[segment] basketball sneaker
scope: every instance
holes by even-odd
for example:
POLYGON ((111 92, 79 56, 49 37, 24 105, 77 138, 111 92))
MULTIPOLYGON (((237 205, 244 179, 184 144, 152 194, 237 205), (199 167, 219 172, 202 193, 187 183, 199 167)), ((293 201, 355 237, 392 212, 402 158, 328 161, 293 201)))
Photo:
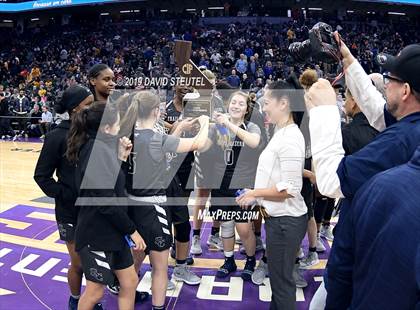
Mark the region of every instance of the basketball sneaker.
POLYGON ((196 285, 200 284, 201 280, 198 276, 189 269, 186 264, 184 265, 179 265, 175 266, 173 270, 173 274, 172 278, 177 281, 181 281, 189 285, 196 285))
POLYGON ((243 270, 241 274, 241 278, 245 281, 251 281, 252 274, 254 273, 256 263, 255 256, 254 259, 247 259, 243 270))
POLYGON ((237 267, 235 261, 233 257, 228 257, 230 258, 225 258, 224 264, 219 268, 216 274, 216 278, 225 278, 237 270, 237 267))
POLYGON ((320 232, 321 237, 322 237, 329 241, 333 241, 334 238, 332 230, 331 225, 325 225, 327 226, 322 225, 320 232))
POLYGON ((309 251, 306 257, 305 257, 301 260, 300 261, 300 268, 303 269, 309 269, 310 267, 315 265, 319 263, 318 254, 315 252, 313 252, 309 251))
POLYGON ((253 273, 251 279, 254 284, 259 285, 263 284, 264 279, 268 276, 268 265, 261 260, 260 260, 258 265, 254 272, 253 273))
POLYGON ((201 239, 199 235, 194 235, 192 241, 191 249, 190 250, 190 254, 197 255, 201 255, 202 253, 201 243, 201 239))

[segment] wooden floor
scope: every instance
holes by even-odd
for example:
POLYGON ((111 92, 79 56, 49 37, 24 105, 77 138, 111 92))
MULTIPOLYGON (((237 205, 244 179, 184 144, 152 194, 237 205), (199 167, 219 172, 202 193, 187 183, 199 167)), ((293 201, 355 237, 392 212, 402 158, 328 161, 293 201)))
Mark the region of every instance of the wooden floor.
MULTIPOLYGON (((18 204, 22 204, 50 209, 54 209, 54 205, 49 203, 35 202, 31 200, 45 196, 33 179, 34 170, 42 147, 42 143, 17 142, 7 141, 0 141, 0 213, 12 208, 18 204)), ((196 258, 195 266, 200 268, 217 268, 224 261, 221 259, 216 259, 196 258)), ((205 218, 204 222, 203 229, 210 229, 211 225, 211 218, 205 218)), ((326 261, 322 259, 318 265, 313 267, 313 269, 324 268, 326 261)), ((190 214, 192 214, 191 206, 195 203, 192 197, 189 202, 190 206, 190 214)), ((239 262, 238 267, 243 268, 243 262, 239 262)), ((235 245, 235 250, 239 249, 238 245, 235 245)))
POLYGON ((28 204, 36 206, 54 208, 51 205, 42 203, 29 202, 30 200, 44 196, 43 192, 39 188, 33 179, 34 169, 42 147, 42 143, 17 142, 7 141, 0 141, 0 213, 18 204, 28 204))

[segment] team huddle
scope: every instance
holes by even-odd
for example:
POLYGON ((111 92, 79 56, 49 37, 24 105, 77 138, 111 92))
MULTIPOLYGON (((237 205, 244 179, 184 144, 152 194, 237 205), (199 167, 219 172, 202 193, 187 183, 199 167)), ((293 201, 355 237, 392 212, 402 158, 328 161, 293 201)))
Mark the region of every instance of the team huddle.
MULTIPOLYGON (((62 119, 59 125, 47 135, 33 177, 44 192, 55 199, 56 218, 61 239, 66 242, 71 261, 67 277, 70 290, 69 309, 103 309, 100 303, 105 287, 118 296, 119 309, 134 309, 134 304, 148 298, 147 292, 137 292, 138 274, 144 259, 148 254, 152 271, 152 309, 165 309, 166 290, 175 286, 168 278, 168 258, 170 254, 177 261, 171 279, 198 286, 200 279, 188 266, 194 263, 192 255, 201 255, 201 231, 202 219, 199 215, 209 201, 213 225, 207 245, 223 251, 225 260, 216 273, 216 278, 226 278, 238 269, 234 257, 235 229, 239 236, 246 259, 241 278, 259 285, 269 276, 272 292, 271 309, 295 309, 296 287, 306 286, 298 270, 313 265, 315 253, 324 250, 317 234, 323 222, 323 235, 332 240, 328 225, 335 199, 346 197, 339 217, 350 216, 348 205, 359 187, 363 185, 362 179, 388 169, 389 165, 372 164, 354 185, 349 173, 355 175, 359 168, 354 168, 367 157, 350 157, 355 148, 344 155, 341 138, 336 138, 336 131, 341 132, 335 93, 329 82, 322 79, 307 87, 297 87, 295 80, 276 80, 266 86, 259 105, 254 95, 232 89, 227 96, 210 71, 203 72, 214 86, 213 94, 223 101, 224 111, 216 111, 212 116, 184 117, 185 99, 196 90, 186 85, 176 85, 173 101, 163 103, 153 90, 142 90, 122 95, 116 100, 109 100, 115 88, 113 71, 105 64, 95 64, 88 73, 89 87, 74 85, 67 88, 55 109, 62 119), (315 184, 319 190, 316 203, 325 205, 315 215, 317 227, 309 244, 308 256, 300 263, 300 248, 311 219, 315 223, 312 206, 313 188, 315 184), (307 142, 300 128, 306 105, 309 110, 311 142, 307 142), (193 189, 195 193, 193 230, 192 237, 188 203, 193 189), (266 247, 261 238, 262 219, 265 223, 266 247), (265 251, 257 267, 255 256, 256 251, 265 251), (81 284, 83 273, 87 281, 85 290, 81 295, 81 284), (58 181, 52 178, 55 171, 58 181)), ((340 273, 340 249, 336 249, 328 272, 328 302, 332 305, 340 290, 336 276, 340 273)), ((361 91, 356 91, 361 83, 354 80, 346 83, 353 86, 346 95, 347 101, 359 101, 361 91)), ((394 110, 377 111, 376 120, 400 119, 394 110)), ((370 136, 358 150, 373 140, 383 129, 384 125, 369 129, 370 136)), ((344 233, 350 224, 343 222, 339 231, 344 233)), ((350 60, 344 42, 341 53, 350 60)), ((375 86, 369 81, 369 91, 376 94, 375 86)), ((373 111, 363 121, 371 123, 373 111)), ((406 164, 408 158, 398 161, 406 164)))

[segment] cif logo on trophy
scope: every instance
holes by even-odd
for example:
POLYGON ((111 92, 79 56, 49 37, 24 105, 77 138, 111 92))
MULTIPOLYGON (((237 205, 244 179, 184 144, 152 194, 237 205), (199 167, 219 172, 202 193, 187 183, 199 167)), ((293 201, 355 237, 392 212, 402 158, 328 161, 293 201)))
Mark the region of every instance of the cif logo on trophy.
POLYGON ((177 81, 181 82, 179 86, 193 87, 195 93, 189 93, 185 95, 183 105, 184 106, 183 117, 188 117, 195 118, 205 114, 211 118, 213 114, 213 111, 219 111, 221 105, 223 108, 223 104, 214 94, 214 86, 197 66, 190 59, 192 41, 185 41, 177 40, 175 43, 175 48, 174 52, 177 65, 180 69, 181 78, 177 81))
POLYGON ((189 63, 183 65, 181 71, 182 69, 182 72, 186 75, 190 75, 193 69, 193 65, 192 65, 189 63))

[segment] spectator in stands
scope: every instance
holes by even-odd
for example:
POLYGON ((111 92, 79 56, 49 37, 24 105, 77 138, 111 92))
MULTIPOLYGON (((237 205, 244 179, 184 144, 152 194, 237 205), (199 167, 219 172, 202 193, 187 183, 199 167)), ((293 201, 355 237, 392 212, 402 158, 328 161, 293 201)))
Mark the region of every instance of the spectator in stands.
POLYGON ((236 71, 240 74, 242 74, 246 73, 248 65, 246 58, 247 57, 243 54, 240 54, 240 58, 236 61, 235 67, 236 71))
POLYGON ((37 137, 41 136, 40 123, 41 122, 42 112, 41 112, 38 104, 34 104, 33 108, 30 113, 30 123, 28 127, 28 132, 29 136, 33 137, 37 137))
POLYGON ((256 76, 257 68, 258 70, 258 65, 256 61, 254 56, 250 56, 250 62, 248 66, 248 74, 254 78, 256 76))
POLYGON ((235 69, 232 69, 231 74, 227 79, 227 81, 229 84, 231 86, 235 88, 239 88, 240 84, 240 78, 238 77, 235 69))
POLYGON ((52 113, 49 110, 48 106, 44 105, 42 107, 42 114, 40 122, 41 138, 44 138, 46 133, 50 130, 50 126, 51 126, 53 119, 52 113))
POLYGON ((242 81, 241 88, 244 90, 249 90, 253 82, 251 78, 245 73, 242 76, 242 81))
POLYGON ((23 135, 25 132, 25 130, 27 119, 26 117, 30 111, 30 103, 28 98, 26 97, 25 92, 23 89, 21 89, 18 96, 16 97, 13 110, 14 114, 15 115, 19 117, 17 120, 19 127, 20 135, 23 135))
POLYGON ((0 85, 0 135, 2 139, 9 138, 13 136, 14 136, 14 132, 10 125, 10 119, 7 117, 10 115, 9 108, 9 100, 6 96, 5 92, 1 90, 3 90, 3 85, 0 85))

